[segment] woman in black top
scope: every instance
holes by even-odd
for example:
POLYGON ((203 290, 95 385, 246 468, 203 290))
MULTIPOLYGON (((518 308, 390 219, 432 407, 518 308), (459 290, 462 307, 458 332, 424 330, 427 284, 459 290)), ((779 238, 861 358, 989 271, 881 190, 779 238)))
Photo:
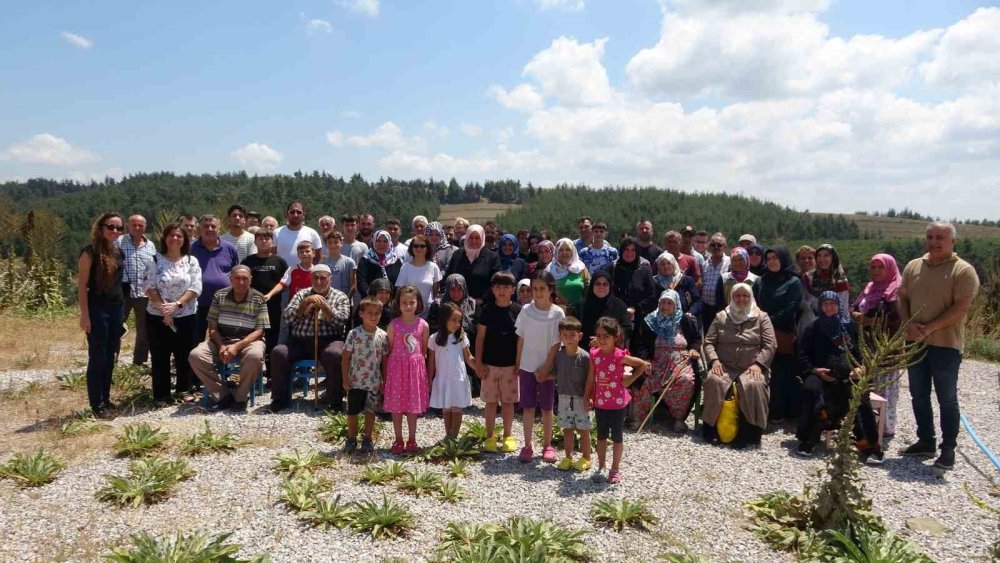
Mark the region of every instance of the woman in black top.
POLYGON ((799 390, 801 385, 796 368, 795 332, 801 310, 803 288, 796 265, 785 247, 776 246, 764 252, 765 273, 752 285, 756 303, 768 316, 774 328, 777 347, 771 366, 769 415, 772 422, 781 423, 786 417, 797 418, 800 408, 799 390))
POLYGON ((460 274, 466 282, 469 296, 481 303, 490 291, 492 275, 501 270, 500 258, 497 253, 485 247, 485 237, 483 228, 479 225, 472 225, 467 229, 464 241, 464 247, 454 252, 446 273, 446 278, 454 274, 460 274))
POLYGON ((657 307, 657 294, 650 263, 639 255, 639 245, 636 239, 626 237, 619 248, 620 257, 614 262, 610 268, 615 295, 624 302, 631 311, 631 319, 630 325, 634 334, 638 322, 657 307))
POLYGON ((91 232, 91 243, 82 249, 78 263, 78 298, 80 309, 80 326, 87 336, 88 348, 88 361, 86 373, 88 397, 91 409, 97 418, 107 418, 111 416, 110 388, 115 361, 123 331, 123 304, 122 283, 124 268, 124 258, 121 251, 115 244, 117 239, 124 231, 123 219, 116 213, 105 213, 94 222, 91 232))
POLYGON ((605 316, 614 318, 623 329, 623 346, 629 342, 629 335, 631 331, 631 324, 626 305, 623 301, 614 295, 610 272, 602 270, 593 275, 583 303, 581 319, 583 336, 580 346, 588 350, 591 346, 591 338, 595 336, 595 327, 598 319, 605 316))
POLYGON ((372 236, 372 247, 361 257, 357 273, 357 289, 360 295, 367 295, 369 287, 372 281, 382 278, 388 279, 391 287, 394 287, 402 265, 402 259, 396 255, 388 232, 380 229, 372 236))

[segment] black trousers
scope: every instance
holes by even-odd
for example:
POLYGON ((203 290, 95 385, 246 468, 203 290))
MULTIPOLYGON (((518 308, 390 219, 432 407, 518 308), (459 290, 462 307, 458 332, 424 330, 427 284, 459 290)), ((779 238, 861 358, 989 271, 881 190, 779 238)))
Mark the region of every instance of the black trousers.
MULTIPOLYGON (((839 426, 848 410, 852 389, 850 382, 846 381, 826 382, 813 373, 804 378, 800 393, 802 407, 799 418, 796 436, 800 441, 814 444, 818 442, 822 431, 839 426)), ((853 431, 856 439, 865 439, 870 446, 878 446, 877 422, 867 392, 862 397, 856 420, 847 422, 854 425, 853 431)))
MULTIPOLYGON (((273 370, 271 377, 271 389, 273 399, 288 402, 291 397, 291 370, 295 362, 302 360, 312 360, 314 356, 314 343, 312 339, 303 339, 290 336, 288 343, 277 345, 270 356, 273 370)), ((319 344, 319 362, 326 375, 325 384, 327 399, 333 409, 341 409, 344 395, 341 364, 341 354, 333 350, 333 345, 336 341, 320 339, 319 344)))
POLYGON ((189 354, 198 342, 204 339, 204 334, 200 339, 196 339, 197 316, 193 315, 174 318, 173 322, 176 332, 164 324, 162 316, 146 314, 147 332, 150 339, 150 350, 152 369, 152 381, 154 400, 167 400, 170 396, 170 369, 171 355, 173 357, 177 373, 175 392, 182 393, 190 390, 193 378, 189 363, 189 354))

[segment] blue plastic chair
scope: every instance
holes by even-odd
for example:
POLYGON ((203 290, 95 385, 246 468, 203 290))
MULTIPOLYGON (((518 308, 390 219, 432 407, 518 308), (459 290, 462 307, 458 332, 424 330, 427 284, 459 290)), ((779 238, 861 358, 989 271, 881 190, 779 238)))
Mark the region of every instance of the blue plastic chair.
MULTIPOLYGON (((293 391, 296 387, 300 388, 304 397, 308 398, 310 393, 310 385, 312 384, 314 360, 299 360, 293 364, 291 372, 291 379, 290 386, 293 391)), ((320 379, 325 379, 325 373, 321 365, 319 368, 319 375, 320 379)))
MULTIPOLYGON (((229 378, 238 374, 241 366, 239 360, 227 363, 216 362, 216 366, 224 386, 229 378)), ((265 394, 264 377, 264 373, 262 369, 257 375, 254 384, 251 386, 248 400, 250 406, 254 406, 257 394, 265 394)), ((207 388, 203 388, 203 405, 207 408, 210 404, 210 395, 207 388)))

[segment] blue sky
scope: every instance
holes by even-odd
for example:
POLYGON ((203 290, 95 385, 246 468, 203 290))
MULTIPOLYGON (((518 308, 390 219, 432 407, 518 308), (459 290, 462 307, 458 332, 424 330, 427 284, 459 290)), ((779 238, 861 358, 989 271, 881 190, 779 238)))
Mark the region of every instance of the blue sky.
POLYGON ((742 191, 811 210, 846 211, 907 206, 928 213, 980 218, 1000 213, 977 199, 998 186, 1000 67, 995 61, 1000 10, 969 2, 766 0, 761 1, 519 0, 431 2, 380 0, 296 0, 287 2, 25 3, 6 7, 0 25, 0 180, 41 176, 83 179, 155 170, 185 172, 326 170, 338 175, 457 178, 463 181, 511 176, 536 182, 648 183, 685 189, 742 191), (824 190, 839 197, 815 198, 824 190), (959 185, 967 195, 952 197, 959 185))

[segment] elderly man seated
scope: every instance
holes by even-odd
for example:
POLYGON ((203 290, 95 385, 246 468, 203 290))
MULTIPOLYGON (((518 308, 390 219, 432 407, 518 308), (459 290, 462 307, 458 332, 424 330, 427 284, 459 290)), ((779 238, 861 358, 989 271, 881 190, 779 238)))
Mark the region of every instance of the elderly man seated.
POLYGON ((290 300, 281 316, 289 327, 289 339, 287 343, 276 346, 271 353, 272 412, 277 412, 289 406, 291 395, 290 382, 291 368, 298 360, 314 360, 314 347, 318 345, 319 363, 326 375, 326 390, 330 408, 336 411, 341 411, 344 391, 342 385, 341 356, 350 310, 350 301, 344 293, 331 286, 332 277, 330 268, 324 263, 311 267, 311 287, 297 292, 290 300), (318 332, 316 318, 318 314, 318 332))
POLYGON ((237 265, 230 272, 230 287, 219 290, 214 294, 207 316, 208 326, 208 340, 200 343, 189 353, 189 362, 192 369, 208 390, 218 400, 209 408, 214 411, 229 409, 244 413, 249 392, 263 365, 265 346, 263 335, 270 325, 266 302, 263 294, 251 288, 251 271, 247 266, 237 265), (240 361, 239 380, 235 393, 231 391, 214 368, 217 361, 228 363, 238 359, 240 361))

